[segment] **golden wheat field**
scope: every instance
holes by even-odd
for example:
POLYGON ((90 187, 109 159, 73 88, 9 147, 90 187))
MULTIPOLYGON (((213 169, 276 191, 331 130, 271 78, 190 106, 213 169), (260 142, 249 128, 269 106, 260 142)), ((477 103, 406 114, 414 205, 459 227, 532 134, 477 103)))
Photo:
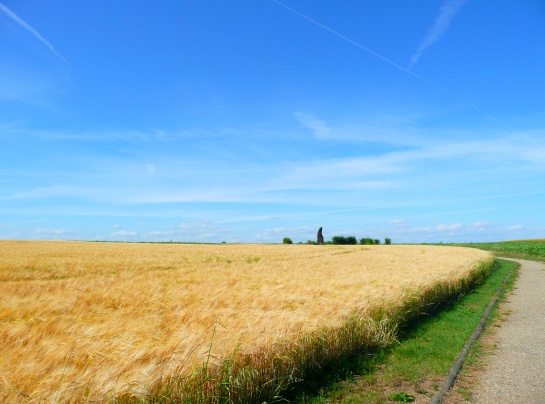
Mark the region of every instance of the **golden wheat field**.
MULTIPOLYGON (((333 336, 354 318, 365 319, 379 312, 392 317, 412 299, 422 306, 435 299, 433 291, 457 293, 459 286, 492 265, 491 253, 467 248, 423 246, 210 245, 0 241, 0 402, 106 402, 116 399, 147 398, 163 394, 183 395, 183 383, 195 384, 195 369, 218 369, 228 359, 238 358, 238 377, 245 372, 250 375, 245 382, 228 376, 238 387, 257 380, 258 367, 280 366, 277 352, 303 352, 303 363, 320 360, 304 337, 329 330, 333 336)), ((365 333, 365 327, 380 329, 369 322, 359 321, 346 338, 352 342, 354 333, 365 333)), ((212 377, 201 383, 202 390, 214 390, 212 377)), ((341 342, 327 342, 327 350, 333 350, 341 342)), ((370 339, 390 338, 387 331, 370 339)), ((281 360, 295 367, 300 366, 290 358, 281 360)), ((281 372, 276 368, 274 375, 278 378, 281 372)), ((261 376, 265 384, 271 382, 261 376)))

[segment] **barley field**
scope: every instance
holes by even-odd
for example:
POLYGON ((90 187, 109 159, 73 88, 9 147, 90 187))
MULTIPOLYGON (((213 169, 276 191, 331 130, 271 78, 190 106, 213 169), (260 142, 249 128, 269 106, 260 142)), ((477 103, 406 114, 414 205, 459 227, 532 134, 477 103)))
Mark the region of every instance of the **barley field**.
POLYGON ((280 392, 286 385, 303 380, 309 372, 322 364, 359 349, 389 344, 394 340, 396 325, 428 307, 462 292, 493 266, 493 256, 488 251, 448 246, 227 245, 0 241, 0 402, 168 402, 187 400, 194 402, 258 402, 280 392))

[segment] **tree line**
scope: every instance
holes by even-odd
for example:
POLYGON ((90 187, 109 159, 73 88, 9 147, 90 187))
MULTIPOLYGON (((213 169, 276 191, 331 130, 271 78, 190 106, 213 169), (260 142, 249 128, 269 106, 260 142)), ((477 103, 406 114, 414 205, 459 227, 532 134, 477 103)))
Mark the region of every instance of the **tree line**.
MULTIPOLYGON (((361 238, 359 240, 354 236, 333 236, 330 241, 325 241, 324 244, 343 245, 358 245, 356 244, 365 245, 377 245, 381 244, 381 240, 367 237, 361 238)), ((290 237, 284 237, 283 242, 285 244, 294 244, 290 237)), ((384 244, 388 245, 392 243, 390 238, 384 238, 384 244)), ((306 244, 317 244, 316 241, 308 240, 306 244)))

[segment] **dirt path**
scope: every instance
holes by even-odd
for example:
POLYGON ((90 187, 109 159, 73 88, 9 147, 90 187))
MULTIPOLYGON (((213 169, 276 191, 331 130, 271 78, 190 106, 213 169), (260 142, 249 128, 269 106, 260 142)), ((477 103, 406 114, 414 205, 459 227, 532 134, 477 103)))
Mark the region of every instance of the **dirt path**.
POLYGON ((474 387, 473 402, 479 404, 517 403, 536 404, 545 404, 545 264, 526 260, 514 260, 522 264, 515 288, 501 308, 510 313, 497 331, 494 338, 497 342, 497 347, 489 357, 485 359, 484 369, 479 374, 474 387))

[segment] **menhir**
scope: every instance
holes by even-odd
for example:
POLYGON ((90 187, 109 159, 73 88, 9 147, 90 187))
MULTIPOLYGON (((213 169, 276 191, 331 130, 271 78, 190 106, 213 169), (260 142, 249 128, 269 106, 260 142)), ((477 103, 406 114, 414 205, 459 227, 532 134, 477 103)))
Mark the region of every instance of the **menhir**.
POLYGON ((324 238, 322 234, 322 227, 320 227, 317 234, 317 244, 323 244, 324 242, 324 238))

